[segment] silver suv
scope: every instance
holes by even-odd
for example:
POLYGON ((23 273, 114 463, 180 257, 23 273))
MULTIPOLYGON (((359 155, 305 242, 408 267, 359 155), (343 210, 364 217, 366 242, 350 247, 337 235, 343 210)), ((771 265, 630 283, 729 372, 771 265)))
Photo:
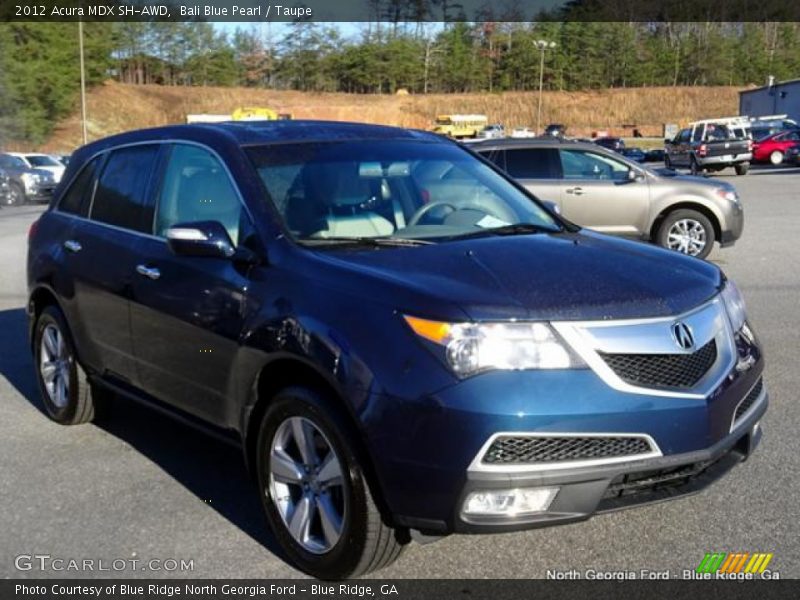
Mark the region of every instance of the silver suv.
POLYGON ((471 144, 470 148, 503 169, 539 198, 555 204, 566 218, 580 225, 606 233, 648 241, 700 258, 708 256, 716 240, 722 247, 732 245, 742 234, 744 217, 742 205, 734 187, 729 183, 679 175, 672 170, 649 168, 596 145, 565 140, 540 138, 531 140, 493 140, 471 144))

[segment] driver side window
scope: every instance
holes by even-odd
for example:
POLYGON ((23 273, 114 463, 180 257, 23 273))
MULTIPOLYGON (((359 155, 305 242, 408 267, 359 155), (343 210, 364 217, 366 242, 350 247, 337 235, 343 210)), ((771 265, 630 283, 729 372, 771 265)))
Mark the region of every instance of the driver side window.
POLYGON ((166 237, 166 230, 175 224, 202 221, 217 221, 225 227, 234 245, 238 244, 242 214, 242 205, 226 171, 215 156, 203 148, 190 145, 176 144, 172 150, 161 188, 155 223, 155 235, 166 237))
POLYGON ((560 153, 564 180, 606 180, 621 181, 626 179, 630 170, 627 165, 610 157, 580 150, 568 149, 561 149, 560 153))

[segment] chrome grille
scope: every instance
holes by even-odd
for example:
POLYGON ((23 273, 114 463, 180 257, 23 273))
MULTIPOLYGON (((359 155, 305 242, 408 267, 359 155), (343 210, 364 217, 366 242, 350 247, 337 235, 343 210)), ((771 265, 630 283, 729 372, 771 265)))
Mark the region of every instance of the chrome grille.
POLYGON ((717 357, 717 350, 716 343, 713 339, 695 352, 690 354, 614 354, 598 353, 605 362, 621 380, 632 385, 647 387, 680 388, 690 388, 697 384, 713 365, 717 357))
POLYGON ((601 459, 640 455, 650 453, 653 449, 647 440, 641 437, 630 437, 620 436, 610 437, 532 436, 499 436, 492 443, 482 458, 482 462, 489 464, 518 464, 601 459))

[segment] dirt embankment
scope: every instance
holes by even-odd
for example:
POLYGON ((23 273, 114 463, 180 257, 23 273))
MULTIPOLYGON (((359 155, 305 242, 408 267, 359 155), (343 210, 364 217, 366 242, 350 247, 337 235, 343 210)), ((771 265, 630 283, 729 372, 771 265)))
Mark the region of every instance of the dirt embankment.
MULTIPOLYGON (((486 114, 491 122, 503 123, 508 128, 520 126, 535 127, 538 96, 537 92, 512 92, 492 94, 358 95, 335 93, 310 93, 242 88, 175 87, 148 85, 138 86, 109 82, 88 92, 88 130, 90 140, 131 129, 184 122, 187 114, 197 113, 226 114, 241 106, 260 106, 290 113, 296 118, 369 122, 427 129, 437 114, 458 113, 486 114)), ((663 123, 684 123, 697 118, 735 115, 738 111, 738 87, 668 87, 662 88, 612 89, 580 92, 544 92, 542 104, 542 125, 553 122, 566 124, 571 135, 588 135, 601 129, 613 135, 631 135, 634 126, 645 136, 661 136, 663 123)), ((51 151, 70 151, 81 143, 80 113, 77 107, 72 115, 57 125, 51 138, 39 149, 51 151)))

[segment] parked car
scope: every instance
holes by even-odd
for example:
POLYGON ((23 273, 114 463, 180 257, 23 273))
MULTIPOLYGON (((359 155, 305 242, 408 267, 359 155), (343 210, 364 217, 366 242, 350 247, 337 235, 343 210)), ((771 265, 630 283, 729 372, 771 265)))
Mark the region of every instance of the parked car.
POLYGON ((800 130, 789 130, 770 135, 752 144, 753 154, 753 162, 762 163, 770 163, 775 166, 783 164, 786 150, 800 142, 800 130))
POLYGON ((4 205, 8 205, 12 204, 11 191, 10 185, 11 179, 1 167, 0 170, 0 206, 4 205))
POLYGON ((527 127, 517 127, 512 130, 510 137, 513 138, 532 138, 536 137, 535 131, 527 127))
POLYGON ((47 170, 30 167, 27 162, 17 156, 10 153, 0 154, 0 166, 10 178, 10 194, 7 203, 13 205, 22 204, 26 202, 48 202, 52 197, 56 184, 53 173, 47 170))
POLYGON ((723 247, 733 244, 741 235, 744 219, 743 209, 735 189, 731 184, 697 177, 679 176, 672 170, 653 170, 596 145, 545 139, 527 141, 496 140, 473 144, 471 148, 503 169, 539 198, 556 203, 566 218, 580 225, 606 233, 647 241, 703 259, 711 252, 715 240, 723 247))
POLYGON ((688 167, 692 175, 697 175, 705 171, 719 171, 728 167, 733 167, 737 175, 746 175, 752 156, 752 141, 748 138, 745 128, 711 121, 699 121, 684 129, 680 130, 674 138, 665 140, 665 163, 668 168, 677 167, 688 167))
POLYGON ((502 124, 492 124, 487 126, 478 134, 478 138, 486 139, 501 138, 505 137, 505 132, 504 128, 502 124))
POLYGON ((610 150, 621 153, 625 147, 625 143, 623 139, 616 137, 602 137, 597 139, 593 142, 597 145, 610 150))
POLYGON ((544 136, 561 137, 566 136, 566 126, 562 124, 549 124, 544 131, 544 136))
MULTIPOLYGON (((583 230, 563 220, 497 169, 441 135, 387 127, 328 122, 278 121, 176 126, 124 133, 77 150, 56 200, 31 227, 27 262, 31 345, 44 411, 62 425, 88 422, 115 391, 241 444, 276 541, 293 565, 320 579, 350 577, 391 564, 409 540, 461 533, 492 533, 573 522, 604 511, 696 493, 753 452, 768 401, 760 345, 748 322, 740 292, 717 266, 672 252, 583 230)), ((62 467, 82 459, 63 449, 58 458, 62 467)))
POLYGON ((651 149, 645 152, 645 162, 664 162, 665 158, 665 151, 662 149, 651 149))
POLYGON ((623 148, 620 153, 627 158, 638 163, 642 163, 646 161, 646 153, 642 149, 637 147, 631 148, 623 148))
POLYGON ((38 153, 25 153, 9 152, 7 154, 18 158, 25 162, 26 166, 31 169, 37 169, 43 171, 47 171, 51 173, 55 182, 58 183, 61 179, 65 170, 65 165, 50 155, 38 153))

